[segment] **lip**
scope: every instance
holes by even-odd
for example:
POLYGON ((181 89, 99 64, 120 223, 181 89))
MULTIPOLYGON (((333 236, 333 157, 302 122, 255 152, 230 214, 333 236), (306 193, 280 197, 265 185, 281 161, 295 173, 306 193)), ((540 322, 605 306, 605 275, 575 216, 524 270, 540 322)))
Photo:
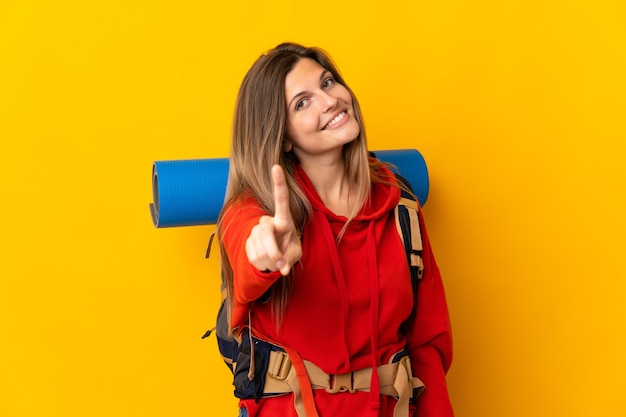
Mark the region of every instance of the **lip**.
POLYGON ((327 119, 321 130, 331 130, 341 126, 349 120, 350 114, 349 115, 348 109, 341 109, 333 114, 332 116, 327 119), (332 121, 338 116, 343 113, 345 113, 345 114, 341 120, 340 120, 335 124, 328 128, 328 124, 332 121))

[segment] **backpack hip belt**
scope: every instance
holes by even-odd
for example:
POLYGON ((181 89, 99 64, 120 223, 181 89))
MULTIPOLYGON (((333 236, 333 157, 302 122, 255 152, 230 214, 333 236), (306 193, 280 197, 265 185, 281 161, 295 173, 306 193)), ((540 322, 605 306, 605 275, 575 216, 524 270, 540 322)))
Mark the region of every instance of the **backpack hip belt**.
MULTIPOLYGON (((408 354, 396 362, 378 366, 376 370, 378 374, 381 394, 392 396, 398 400, 394 412, 394 417, 408 417, 408 405, 410 399, 418 396, 424 390, 424 385, 420 379, 412 375, 410 359, 408 354)), ((277 395, 294 392, 294 404, 299 417, 305 417, 306 413, 300 392, 299 381, 294 367, 288 354, 281 351, 272 351, 270 355, 263 392, 264 396, 277 395)), ((327 374, 312 362, 304 360, 303 361, 312 389, 324 389, 327 393, 351 392, 362 391, 369 392, 373 368, 367 368, 343 374, 327 374)))

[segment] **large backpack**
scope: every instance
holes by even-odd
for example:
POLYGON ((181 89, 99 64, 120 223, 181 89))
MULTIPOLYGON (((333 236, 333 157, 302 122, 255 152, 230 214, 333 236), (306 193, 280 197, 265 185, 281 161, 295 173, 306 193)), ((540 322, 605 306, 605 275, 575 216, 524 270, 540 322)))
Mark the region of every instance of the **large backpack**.
MULTIPOLYGON (((255 338, 249 337, 245 330, 239 339, 234 338, 230 330, 227 315, 227 292, 225 283, 222 279, 221 291, 222 297, 216 320, 216 326, 206 332, 201 339, 205 339, 215 332, 220 353, 225 363, 234 375, 235 397, 240 398, 254 398, 258 400, 262 395, 264 376, 267 366, 267 358, 271 350, 283 350, 280 347, 255 338), (256 369, 249 370, 251 364, 256 369), (254 342, 254 348, 250 347, 254 342)), ((400 200, 394 211, 397 229, 404 246, 410 271, 413 293, 417 292, 423 270, 422 249, 423 249, 419 221, 419 204, 407 180, 396 173, 396 177, 410 192, 402 190, 400 200)), ((210 238, 206 256, 209 256, 214 234, 210 238)), ((416 306, 414 304, 413 315, 416 306)))

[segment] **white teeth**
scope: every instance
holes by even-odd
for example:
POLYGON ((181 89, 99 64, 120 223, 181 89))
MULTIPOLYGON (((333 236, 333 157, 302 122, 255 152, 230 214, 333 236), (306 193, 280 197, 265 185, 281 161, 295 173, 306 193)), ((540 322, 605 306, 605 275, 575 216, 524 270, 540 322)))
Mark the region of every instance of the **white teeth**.
POLYGON ((325 129, 330 128, 341 120, 342 120, 346 113, 347 112, 343 111, 326 125, 325 129))

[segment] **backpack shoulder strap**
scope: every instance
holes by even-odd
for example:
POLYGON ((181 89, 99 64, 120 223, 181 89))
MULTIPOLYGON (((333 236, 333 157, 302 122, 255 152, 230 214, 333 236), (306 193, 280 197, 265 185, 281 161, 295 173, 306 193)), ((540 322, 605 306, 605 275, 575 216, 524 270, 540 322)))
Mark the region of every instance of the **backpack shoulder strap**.
MULTIPOLYGON (((413 292, 416 293, 419 281, 422 277, 424 268, 423 260, 421 255, 423 248, 420 228, 419 215, 420 208, 419 203, 410 182, 395 171, 393 171, 396 179, 401 186, 401 198, 394 211, 397 229, 405 249, 405 251, 410 269, 413 292)), ((368 156, 376 158, 375 153, 370 151, 368 156)))
MULTIPOLYGON (((417 291, 417 285, 422 277, 424 266, 421 254, 423 249, 419 219, 419 204, 413 195, 403 190, 400 200, 394 211, 397 229, 402 241, 410 268, 411 272, 411 279, 414 292, 417 291)), ((397 175, 398 181, 408 184, 405 179, 397 175)))

